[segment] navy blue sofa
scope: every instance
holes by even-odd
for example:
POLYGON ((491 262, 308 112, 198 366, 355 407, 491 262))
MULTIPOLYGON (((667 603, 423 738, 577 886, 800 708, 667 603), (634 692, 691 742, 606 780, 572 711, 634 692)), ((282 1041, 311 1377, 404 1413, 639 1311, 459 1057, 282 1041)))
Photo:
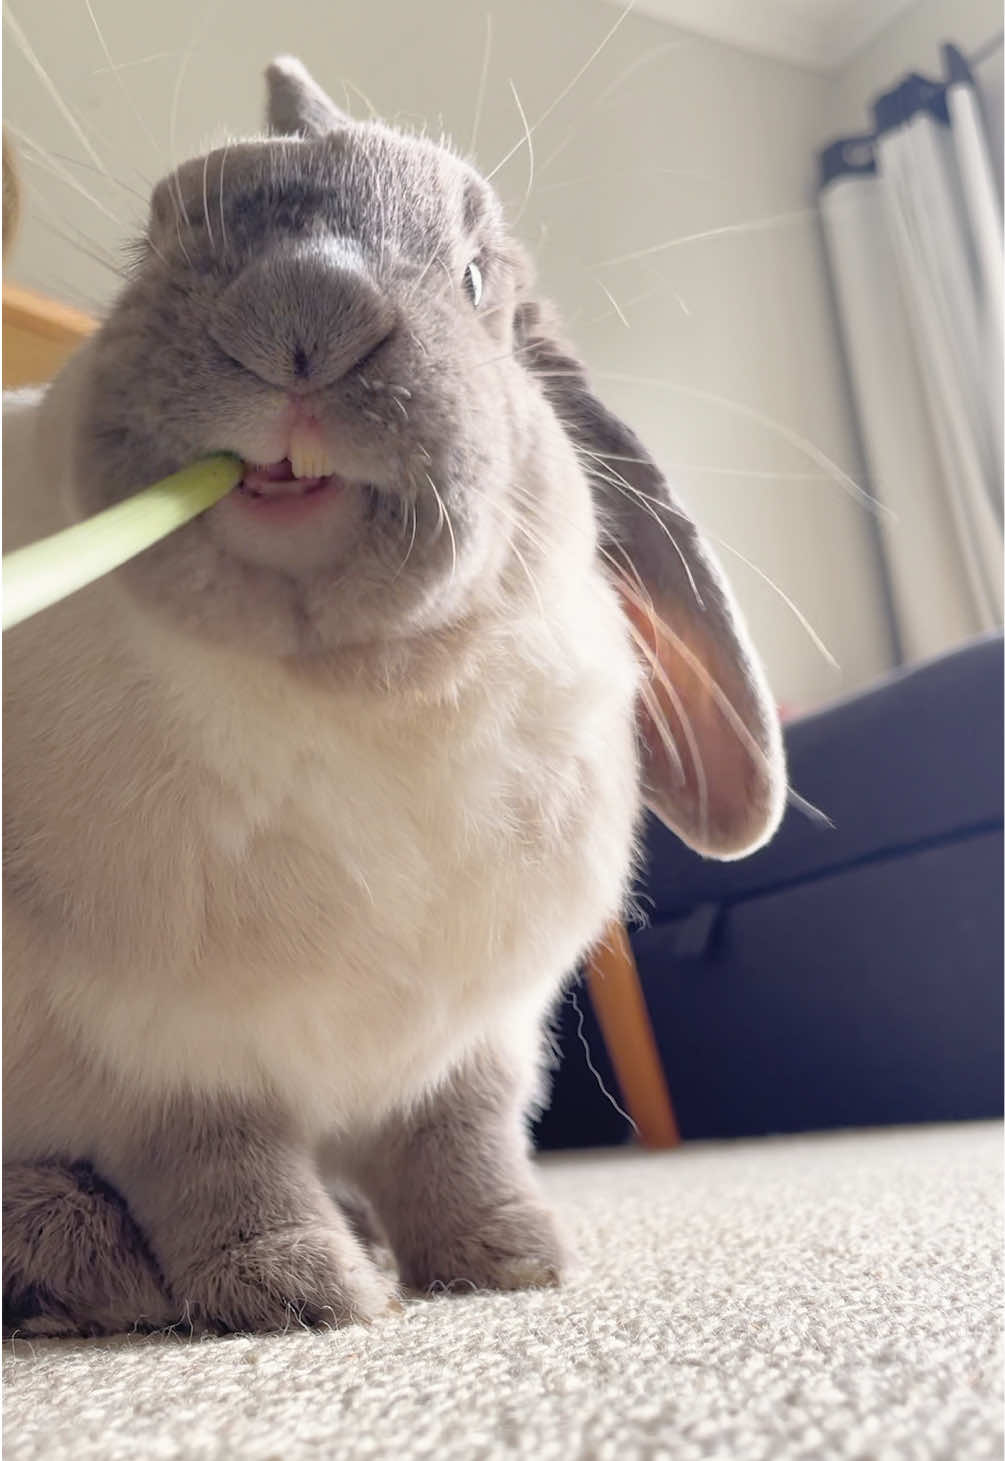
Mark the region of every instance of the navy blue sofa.
MULTIPOLYGON (((896 675, 863 693, 790 725, 786 732, 791 785, 834 822, 827 828, 792 806, 773 844, 745 861, 726 865, 703 861, 652 819, 647 825, 647 870, 641 892, 650 918, 646 927, 631 930, 632 945, 683 1138, 730 1137, 814 1129, 997 1117, 1003 1110, 1003 643, 992 635, 944 657, 896 675)), ((542 1148, 605 1144, 624 1140, 629 1130, 588 1067, 581 1034, 603 1083, 617 1097, 617 1086, 584 988, 561 1014, 559 1041, 563 1054, 550 1107, 535 1135, 542 1148)))

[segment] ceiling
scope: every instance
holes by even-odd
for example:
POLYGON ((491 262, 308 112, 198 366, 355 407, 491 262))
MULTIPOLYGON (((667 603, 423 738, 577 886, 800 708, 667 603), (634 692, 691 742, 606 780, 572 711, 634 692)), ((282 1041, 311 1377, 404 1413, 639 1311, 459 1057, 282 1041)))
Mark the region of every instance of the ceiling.
MULTIPOLYGON (((899 14, 918 0, 636 0, 634 10, 694 32, 819 71, 836 71, 899 14)), ((623 0, 609 0, 622 9, 623 0)))

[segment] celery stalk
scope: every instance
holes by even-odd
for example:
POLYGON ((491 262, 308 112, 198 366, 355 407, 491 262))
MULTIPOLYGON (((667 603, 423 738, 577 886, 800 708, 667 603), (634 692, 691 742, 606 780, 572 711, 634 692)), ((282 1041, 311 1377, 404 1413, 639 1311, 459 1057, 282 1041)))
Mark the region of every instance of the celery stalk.
POLYGON ((2 557, 3 585, 2 627, 4 631, 107 574, 213 505, 240 481, 243 467, 238 458, 221 454, 196 463, 156 483, 120 503, 58 533, 2 557))

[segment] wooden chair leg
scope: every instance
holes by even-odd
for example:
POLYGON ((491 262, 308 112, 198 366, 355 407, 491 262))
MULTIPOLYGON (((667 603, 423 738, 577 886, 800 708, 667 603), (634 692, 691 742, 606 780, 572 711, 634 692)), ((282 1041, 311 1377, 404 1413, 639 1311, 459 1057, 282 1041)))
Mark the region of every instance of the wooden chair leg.
POLYGON ((647 1147, 665 1149, 680 1145, 680 1135, 627 932, 621 923, 614 923, 591 956, 587 976, 590 997, 628 1112, 637 1127, 640 1142, 647 1147))

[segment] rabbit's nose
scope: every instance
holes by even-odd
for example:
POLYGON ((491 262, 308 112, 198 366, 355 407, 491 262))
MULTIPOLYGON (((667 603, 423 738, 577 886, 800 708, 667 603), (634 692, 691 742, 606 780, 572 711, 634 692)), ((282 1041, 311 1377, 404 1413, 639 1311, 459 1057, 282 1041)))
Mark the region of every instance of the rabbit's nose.
POLYGON ((370 355, 395 331, 396 311, 348 251, 320 247, 271 255, 248 266, 226 289, 214 308, 209 327, 210 336, 230 358, 264 381, 292 391, 318 389, 337 382, 370 355))

